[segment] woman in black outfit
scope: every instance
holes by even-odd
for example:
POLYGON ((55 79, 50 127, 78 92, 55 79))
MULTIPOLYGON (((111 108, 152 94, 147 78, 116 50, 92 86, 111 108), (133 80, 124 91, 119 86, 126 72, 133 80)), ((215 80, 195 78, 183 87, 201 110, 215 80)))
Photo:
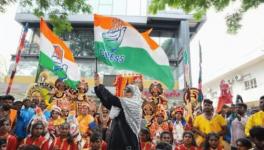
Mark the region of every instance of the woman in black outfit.
POLYGON ((107 150, 140 150, 139 142, 138 137, 142 115, 141 105, 142 105, 141 93, 136 85, 128 85, 125 89, 124 93, 124 97, 120 98, 115 96, 108 91, 104 86, 105 85, 100 84, 98 74, 94 77, 95 85, 94 89, 97 96, 105 107, 111 111, 109 115, 112 120, 112 123, 110 127, 110 134, 109 138, 107 142, 107 150))

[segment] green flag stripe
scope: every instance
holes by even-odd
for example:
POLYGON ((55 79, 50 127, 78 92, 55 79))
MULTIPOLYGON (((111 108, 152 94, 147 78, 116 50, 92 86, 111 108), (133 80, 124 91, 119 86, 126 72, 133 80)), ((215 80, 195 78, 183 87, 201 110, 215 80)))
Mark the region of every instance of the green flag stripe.
MULTIPOLYGON (((39 63, 42 67, 47 69, 51 71, 60 78, 64 78, 68 76, 67 75, 66 72, 60 69, 55 69, 53 68, 58 68, 60 67, 56 66, 52 59, 46 55, 41 51, 40 52, 39 59, 39 63)), ((67 77, 64 81, 65 84, 74 89, 76 89, 77 85, 78 85, 79 81, 75 81, 71 80, 68 78, 67 77)))
POLYGON ((174 86, 174 81, 170 66, 161 65, 157 64, 145 50, 141 48, 131 47, 120 47, 114 52, 108 51, 104 51, 104 43, 102 42, 95 42, 95 46, 96 50, 95 53, 98 59, 109 65, 119 69, 126 69, 138 72, 153 78, 162 82, 171 90, 174 86), (106 59, 105 55, 102 55, 103 52, 109 52, 115 55, 108 55, 108 58, 112 57, 114 61, 119 59, 114 57, 117 56, 124 56, 124 60, 122 63, 122 59, 121 57, 121 62, 113 61, 108 60, 110 59, 106 59))

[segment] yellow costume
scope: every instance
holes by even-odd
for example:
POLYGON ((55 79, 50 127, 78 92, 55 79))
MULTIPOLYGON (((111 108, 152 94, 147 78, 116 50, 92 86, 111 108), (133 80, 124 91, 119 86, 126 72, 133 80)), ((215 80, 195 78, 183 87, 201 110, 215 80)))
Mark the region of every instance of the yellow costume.
POLYGON ((77 118, 79 125, 79 129, 82 135, 88 133, 90 124, 92 124, 94 121, 94 119, 91 115, 87 114, 88 115, 83 116, 85 115, 79 115, 77 118))
MULTIPOLYGON (((225 119, 220 115, 216 115, 210 120, 207 119, 204 115, 203 113, 195 118, 193 126, 203 133, 207 134, 211 132, 220 133, 218 132, 222 131, 222 127, 227 125, 227 123, 225 119)), ((205 139, 203 137, 199 136, 197 136, 196 141, 198 146, 199 146, 203 143, 205 139)))
POLYGON ((249 117, 249 118, 246 124, 245 128, 245 132, 246 136, 249 136, 249 132, 252 127, 256 126, 260 126, 264 127, 264 111, 260 111, 256 113, 249 117))

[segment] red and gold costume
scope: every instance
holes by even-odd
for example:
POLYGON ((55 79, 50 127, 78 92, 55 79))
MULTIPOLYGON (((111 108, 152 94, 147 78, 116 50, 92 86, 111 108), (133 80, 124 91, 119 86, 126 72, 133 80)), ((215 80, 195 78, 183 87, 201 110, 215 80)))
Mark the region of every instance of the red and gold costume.
POLYGON ((149 125, 150 127, 152 123, 155 116, 156 106, 154 102, 144 101, 143 106, 142 104, 143 115, 143 119, 145 119, 146 123, 147 128, 149 125))
POLYGON ((38 146, 41 150, 49 150, 48 141, 49 140, 46 140, 43 136, 37 137, 39 138, 34 139, 30 136, 26 138, 22 141, 21 145, 22 144, 26 144, 38 146))
POLYGON ((165 131, 172 132, 173 127, 172 123, 167 121, 167 116, 166 111, 163 107, 163 105, 158 105, 157 108, 156 116, 153 122, 149 128, 151 134, 152 140, 153 138, 154 143, 158 141, 161 133, 165 131), (159 117, 163 117, 163 122, 160 124, 159 125, 157 118, 159 117))
POLYGON ((84 80, 83 80, 79 83, 78 88, 78 90, 75 103, 75 109, 77 113, 78 116, 80 114, 80 110, 83 104, 88 104, 89 111, 92 112, 96 112, 96 103, 87 95, 88 89, 89 91, 88 83, 84 80))
POLYGON ((60 137, 56 137, 53 143, 52 144, 50 149, 53 150, 53 149, 60 150, 78 150, 78 145, 75 143, 74 142, 70 144, 69 142, 68 144, 67 138, 63 138, 63 139, 60 137))
POLYGON ((153 101, 156 105, 160 104, 164 105, 164 108, 167 108, 167 103, 168 101, 166 97, 162 95, 163 93, 163 89, 161 84, 156 82, 155 82, 151 84, 149 88, 149 91, 151 95, 151 97, 149 97, 149 100, 153 101))

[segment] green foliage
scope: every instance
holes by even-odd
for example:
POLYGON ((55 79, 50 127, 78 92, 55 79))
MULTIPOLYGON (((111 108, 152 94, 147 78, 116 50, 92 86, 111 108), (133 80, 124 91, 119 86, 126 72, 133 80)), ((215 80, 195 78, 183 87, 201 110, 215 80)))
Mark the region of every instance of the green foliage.
POLYGON ((4 8, 8 5, 16 2, 16 0, 0 0, 0 13, 1 13, 5 12, 6 8, 4 8))
MULTIPOLYGON (((168 6, 178 9, 181 9, 188 13, 192 12, 194 16, 195 19, 200 20, 206 13, 209 8, 214 8, 218 11, 222 11, 225 8, 233 1, 239 1, 237 0, 152 0, 152 1, 149 7, 149 12, 152 13, 156 14, 159 10, 163 10, 168 6)), ((252 8, 257 8, 260 4, 264 3, 264 0, 240 0, 242 4, 239 10, 232 14, 227 16, 226 18, 226 22, 228 29, 227 31, 230 33, 237 33, 238 29, 242 28, 241 27, 240 21, 242 20, 243 14, 247 11, 252 8)))
POLYGON ((40 17, 45 16, 49 18, 49 21, 53 27, 53 31, 57 34, 60 35, 64 33, 65 32, 70 32, 72 29, 71 23, 68 20, 68 15, 70 14, 83 13, 91 13, 91 7, 88 3, 87 0, 21 0, 19 4, 23 7, 30 8, 30 9, 36 16, 40 17))

